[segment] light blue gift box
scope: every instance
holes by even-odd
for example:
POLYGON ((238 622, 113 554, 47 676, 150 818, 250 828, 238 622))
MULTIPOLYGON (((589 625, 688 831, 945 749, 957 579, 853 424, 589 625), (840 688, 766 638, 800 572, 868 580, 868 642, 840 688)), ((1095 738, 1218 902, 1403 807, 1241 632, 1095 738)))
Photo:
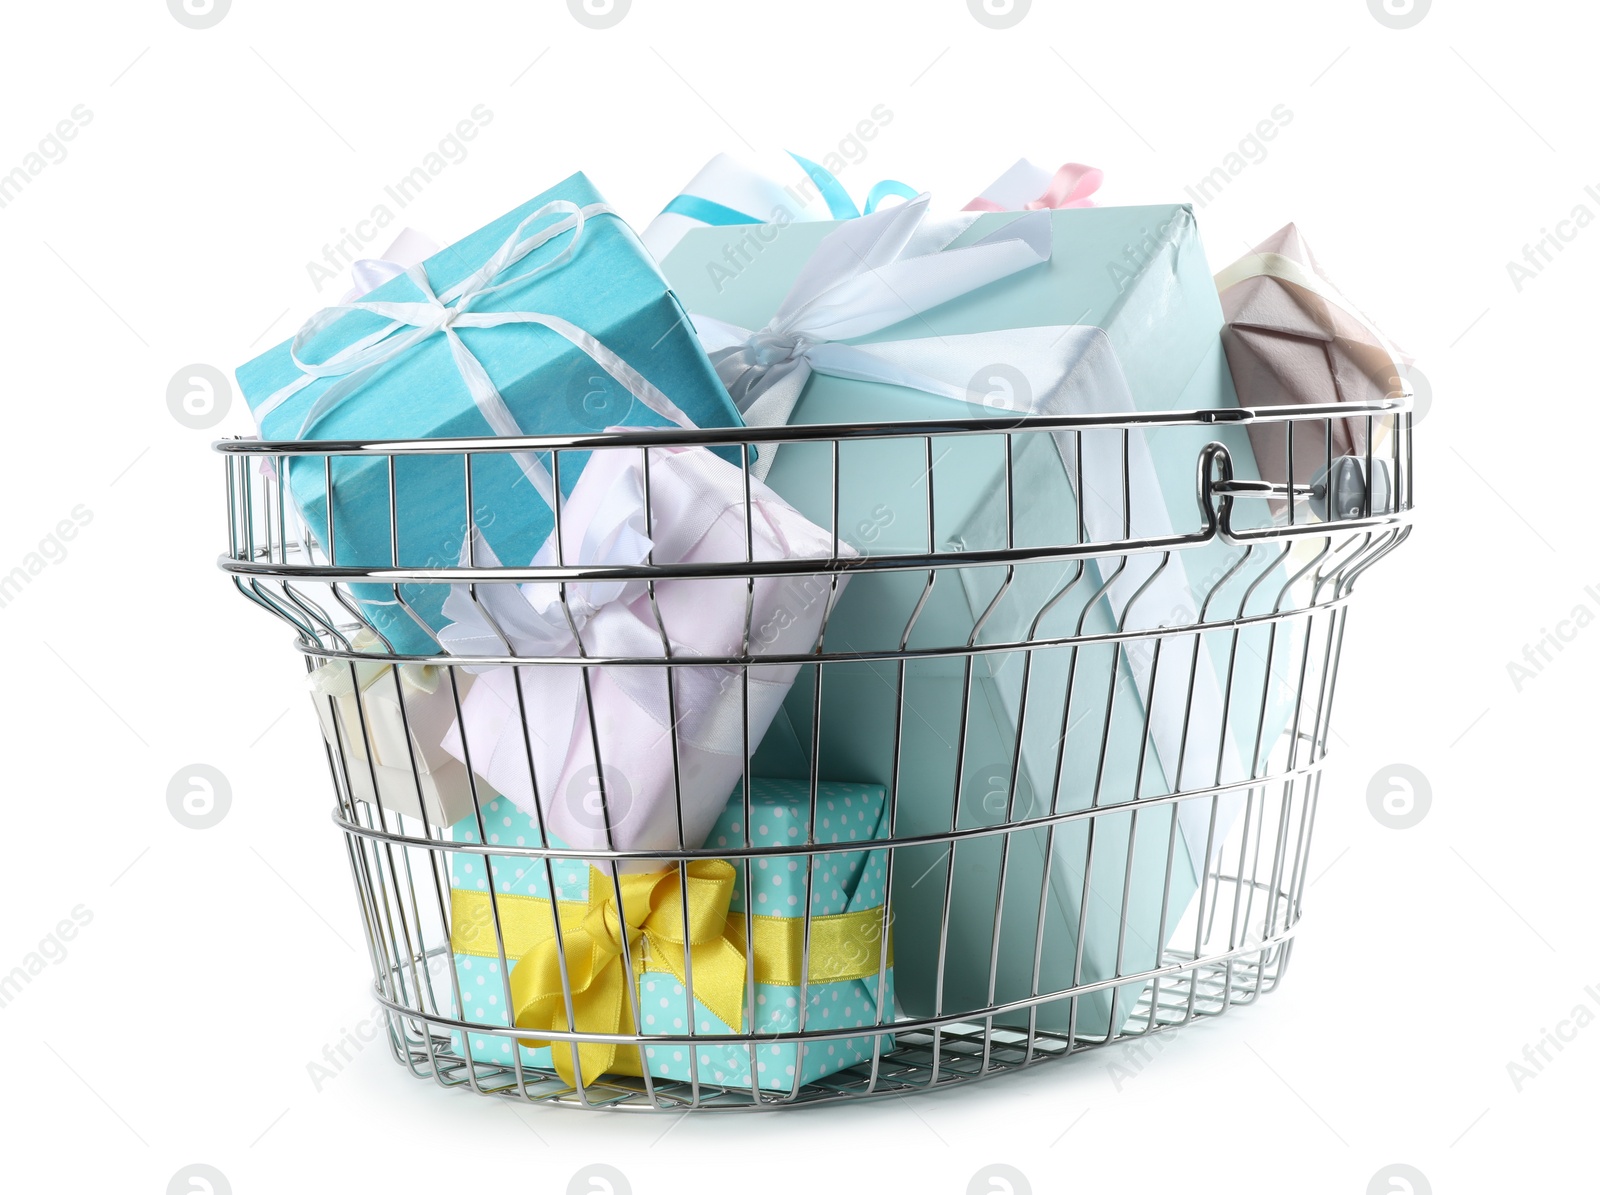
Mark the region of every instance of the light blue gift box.
MULTIPOLYGON (((474 301, 473 312, 533 311, 558 316, 589 332, 657 386, 699 427, 738 426, 742 422, 662 277, 630 229, 614 214, 589 216, 573 259, 474 301)), ((458 562, 466 532, 466 487, 460 455, 395 457, 398 542, 391 548, 390 486, 384 457, 333 457, 333 548, 339 565, 363 567, 447 567, 458 562)), ((303 433, 302 426, 315 401, 338 379, 321 378, 304 387, 259 421, 264 439, 433 439, 494 434, 471 397, 442 334, 420 341, 303 433)), ((637 400, 566 339, 537 324, 510 324, 491 328, 458 327, 460 338, 484 366, 524 435, 598 432, 613 425, 668 426, 670 422, 637 400)), ((551 532, 553 516, 510 454, 485 454, 473 459, 473 517, 499 559, 509 564, 529 562, 551 532)), ((439 295, 484 265, 527 217, 552 200, 587 206, 604 202, 585 175, 577 174, 425 261, 428 280, 439 295)), ((369 622, 403 654, 435 654, 435 639, 402 607, 392 586, 364 583, 351 586, 369 622)), ((253 411, 301 375, 286 341, 237 369, 238 382, 253 411)), ((287 481, 311 533, 326 550, 330 541, 323 457, 294 459, 287 481)), ((308 340, 301 360, 324 361, 388 322, 371 312, 351 312, 308 340)), ((448 586, 401 585, 399 595, 431 629, 446 625, 441 608, 448 586)), ((569 247, 573 234, 562 233, 504 271, 499 281, 519 278, 569 247)), ((413 282, 402 274, 360 300, 415 302, 423 297, 413 282)), ((570 494, 588 454, 562 453, 559 461, 561 489, 570 494)), ((530 227, 531 233, 563 217, 558 212, 530 227)))
MULTIPOLYGON (((1124 652, 1110 645, 1035 650, 1022 716, 1022 653, 959 657, 833 663, 804 669, 755 761, 765 775, 808 776, 814 730, 820 774, 865 777, 898 792, 897 836, 935 834, 1132 801, 1173 789, 1143 722, 1149 694, 1135 688, 1124 652), (1060 725, 1071 676, 1071 722, 1060 725), (819 682, 823 723, 811 726, 819 682), (1016 801, 1007 809, 1015 758, 1016 801)), ((1170 803, 1095 817, 1092 871, 1085 886, 1088 820, 963 840, 951 853, 942 844, 904 848, 894 863, 894 908, 901 1000, 912 1016, 952 1014, 1132 975, 1154 967, 1200 884, 1211 803, 1186 801, 1179 834, 1170 803)), ((1220 339, 1222 313, 1189 207, 1164 206, 1054 211, 1052 259, 856 343, 1062 324, 1103 328, 1139 411, 1237 406, 1220 339)), ((1005 437, 968 436, 933 441, 931 528, 927 500, 928 451, 921 440, 843 442, 839 447, 838 533, 865 554, 1006 548, 1005 437)), ((830 619, 825 647, 838 652, 894 650, 921 601, 909 649, 961 648, 1006 579, 1003 566, 946 572, 925 596, 926 572, 856 573, 830 619)), ((796 223, 765 239, 732 280, 710 271, 749 229, 695 229, 667 256, 662 267, 689 310, 751 329, 765 325, 831 224, 796 223)), ((1246 767, 1275 742, 1292 712, 1288 685, 1263 683, 1286 668, 1290 651, 1260 626, 1231 639, 1209 633, 1206 645, 1246 767)), ((1079 505, 1060 453, 1046 435, 1022 435, 1014 446, 1012 546, 1048 546, 1076 541, 1079 505)), ((940 419, 996 413, 909 389, 813 373, 790 424, 940 419)), ((1257 477, 1247 435, 1240 428, 1168 427, 1147 437, 1161 493, 1133 496, 1134 507, 1159 501, 1177 533, 1197 532, 1196 462, 1210 440, 1227 445, 1237 478, 1257 477)), ((1078 565, 1056 561, 1021 564, 982 628, 979 643, 1027 642, 1037 611, 1074 576, 1078 565)), ((782 446, 767 481, 809 518, 833 525, 831 443, 782 446)), ((1133 981, 1039 1007, 1038 1027, 1095 1036, 1129 1013, 1145 984, 1133 981)), ((1115 630, 1108 600, 1087 604, 1105 577, 1095 563, 1033 632, 1038 639, 1115 630)), ((1241 552, 1214 541, 1182 552, 1196 607, 1241 552)), ((1273 562, 1259 559, 1221 593, 1214 611, 1238 604, 1252 580, 1268 571, 1243 612, 1266 614, 1286 577, 1273 562)), ((983 215, 954 245, 970 244, 1017 216, 983 215)), ((1174 640, 1160 666, 1185 665, 1192 640, 1174 640)), ((1152 622, 1189 620, 1192 612, 1159 612, 1152 622)), ((1027 1025, 1024 1008, 997 1019, 1027 1025)), ((1184 780, 1195 787, 1194 761, 1185 759, 1184 780)))
MULTIPOLYGON (((811 871, 811 917, 882 911, 885 895, 887 851, 876 849, 760 857, 749 863, 757 917, 803 918, 809 857, 816 859, 811 871)), ((679 1043, 643 1047, 647 1068, 656 1079, 691 1080, 690 1048, 696 1051, 699 1083, 750 1087, 750 1046, 715 1043, 715 1036, 737 1032, 695 1000, 691 1031, 684 986, 671 972, 649 969, 648 961, 638 984, 642 1034, 709 1034, 694 1047, 679 1043)), ((801 781, 757 779, 752 783, 750 834, 745 833, 742 788, 736 791, 712 831, 705 847, 776 847, 805 844, 812 807, 809 786, 801 781)), ((758 1087, 785 1090, 814 1081, 872 1058, 876 1038, 881 1056, 893 1049, 893 1037, 885 1034, 820 1041, 803 1046, 765 1043, 756 1045, 758 1087)), ((813 841, 821 846, 878 840, 886 836, 885 795, 881 786, 834 781, 818 785, 813 841)), ((878 940, 864 941, 858 968, 873 972, 865 978, 807 984, 806 1031, 879 1024, 878 940)), ((505 985, 498 956, 454 955, 465 1021, 507 1026, 505 985)), ((754 1033, 781 1034, 800 1031, 799 987, 756 982, 754 1033)), ((550 890, 543 859, 488 855, 496 892, 548 900, 550 890)), ((536 822, 502 796, 483 806, 489 844, 539 845, 536 822)), ((556 860, 552 865, 558 901, 586 902, 592 869, 580 862, 556 860)), ((451 884, 456 889, 487 890, 491 878, 482 854, 457 854, 452 857, 451 884)), ((513 1038, 467 1033, 473 1062, 512 1065, 513 1038)), ((515 1046, 525 1067, 553 1068, 551 1048, 515 1046)), ((738 860, 731 914, 748 911, 743 862, 738 860)), ((482 844, 474 817, 453 827, 454 842, 482 844)), ((881 1015, 890 1022, 894 1017, 893 962, 886 970, 881 1015)), ((452 1050, 465 1057, 461 1034, 455 1033, 452 1050)))

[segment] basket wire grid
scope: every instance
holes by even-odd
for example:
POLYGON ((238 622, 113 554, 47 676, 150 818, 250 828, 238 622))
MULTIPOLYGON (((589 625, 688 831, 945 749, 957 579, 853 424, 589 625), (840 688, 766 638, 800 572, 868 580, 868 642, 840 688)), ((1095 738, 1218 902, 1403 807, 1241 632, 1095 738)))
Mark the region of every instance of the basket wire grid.
MULTIPOLYGON (((1299 923, 1350 594, 1359 576, 1408 536, 1413 502, 1410 399, 1376 403, 1249 410, 757 429, 646 430, 522 438, 365 442, 218 441, 226 468, 230 548, 220 562, 243 594, 294 627, 307 669, 379 667, 409 735, 416 697, 401 684, 401 664, 437 665, 458 720, 468 675, 459 655, 400 655, 379 637, 351 585, 387 586, 400 610, 424 587, 555 582, 570 623, 569 585, 606 579, 644 582, 666 646, 654 586, 667 580, 816 576, 829 600, 811 650, 788 657, 759 652, 746 603, 742 653, 718 659, 506 656, 472 664, 515 669, 521 686, 554 669, 581 669, 584 695, 600 668, 724 668, 742 679, 747 704, 752 667, 798 664, 795 692, 810 706, 809 821, 800 844, 699 847, 682 841, 669 850, 633 851, 490 844, 485 809, 497 796, 469 767, 471 837, 435 822, 422 795, 427 777, 408 738, 416 817, 388 807, 365 706, 319 697, 336 804, 392 1055, 415 1075, 480 1093, 544 1103, 620 1110, 757 1109, 914 1092, 988 1077, 1093 1048, 1137 1040, 1253 1001, 1281 980, 1299 923), (870 1016, 847 1029, 807 1023, 809 973, 800 965, 797 1023, 778 1033, 757 1030, 753 946, 746 938, 745 1024, 711 1039, 694 1029, 611 1034, 540 1030, 556 1051, 593 1041, 687 1053, 687 1078, 562 1075, 506 1045, 528 1035, 496 1018, 511 1002, 512 967, 493 869, 509 860, 540 871, 554 894, 557 867, 581 859, 607 872, 621 904, 620 869, 677 868, 710 858, 730 860, 750 893, 752 870, 779 856, 806 868, 802 957, 811 951, 813 878, 842 847, 815 839, 818 788, 830 765, 818 748, 828 705, 843 693, 829 668, 867 665, 894 692, 893 769, 886 782, 885 893, 870 1016), (690 446, 720 449, 742 463, 748 521, 753 454, 805 442, 832 466, 832 519, 811 517, 836 534, 850 445, 903 445, 924 455, 925 542, 917 549, 785 561, 736 560, 713 564, 571 565, 561 556, 545 567, 403 561, 398 471, 411 456, 449 457, 460 466, 463 533, 474 518, 473 478, 485 459, 512 453, 543 453, 558 481, 578 453, 629 450, 642 458, 648 512, 651 452, 690 446), (961 670, 958 761, 974 718, 974 678, 1004 660, 1019 661, 1022 675, 1012 758, 956 766, 948 823, 932 829, 909 814, 927 798, 900 783, 919 668, 938 660, 961 670), (1183 752, 1218 765, 1198 783, 1149 783, 1150 708, 1161 668, 1187 668, 1186 702, 1193 704, 1202 641, 1225 663, 1219 739, 1255 724, 1245 776, 1222 778, 1222 742, 1193 742, 1187 704, 1183 752), (1082 511, 1063 513, 1048 541, 1023 543, 1013 528, 1032 494, 1018 492, 1012 464, 1039 437, 1082 477, 1084 451, 1121 453, 1120 538, 1090 538, 1082 511), (391 559, 382 567, 343 563, 332 522, 308 528, 284 480, 292 467, 318 469, 331 496, 347 459, 381 460, 389 489, 391 559), (935 541, 938 462, 942 448, 973 437, 1002 446, 1004 538, 976 546, 935 541), (1182 435, 1195 452, 1195 520, 1164 535, 1137 534, 1129 443, 1182 435), (450 939, 453 867, 477 859, 490 871, 496 1016, 483 1017, 464 994, 450 939), (846 580, 869 591, 872 577, 909 576, 920 592, 898 641, 856 651, 827 635, 846 580), (914 643, 917 622, 937 585, 971 587, 972 569, 996 578, 992 598, 979 597, 965 641, 914 643), (1159 574, 1220 545, 1229 553, 1191 588, 1193 607, 1154 623, 1131 612, 1159 574), (1244 428, 1284 436, 1287 462, 1318 444, 1324 464, 1313 477, 1235 477, 1244 428), (985 622, 1027 569, 1049 564, 1063 575, 1011 638, 985 639, 985 622), (1157 912, 1138 922, 1135 852, 1153 827, 1165 861, 1157 912), (1139 758, 1132 798, 1106 798, 1100 783, 1131 719, 1139 758), (866 1056, 837 1072, 802 1082, 805 1057, 848 1039, 871 1039, 866 1056), (1023 734, 1058 726, 1053 785, 1025 777, 1023 734), (1086 927, 1101 906, 1116 926, 1114 962, 1096 974, 1085 958, 1086 927), (1176 881, 1185 854, 1179 811, 1206 831, 1193 897, 1176 881), (700 1052, 710 1042, 748 1053, 748 1080, 717 1081, 700 1052), (988 892, 989 941, 952 943, 952 918, 971 917, 974 893, 988 892), (960 852, 999 851, 998 886, 973 888, 956 862, 960 852), (761 1083, 758 1055, 780 1045, 798 1053, 787 1087, 761 1083), (1065 792, 1062 756, 1089 751, 1093 793, 1065 792), (1048 660, 1065 663, 1065 691, 1031 693, 1028 676, 1048 660), (939 930, 917 945, 894 930, 913 902, 939 930), (1104 702, 1099 728, 1069 732, 1074 709, 1092 688, 1104 702), (1078 939, 1046 941, 1046 904, 1066 903, 1078 939), (890 998, 890 967, 920 969, 917 1000, 890 998), (1131 598, 1113 580, 1139 557, 1159 562, 1131 598), (1334 425, 1362 430, 1356 457, 1335 458, 1334 425), (1265 656, 1261 694, 1241 692, 1249 655, 1265 656), (1269 728, 1267 688, 1288 696, 1281 734, 1269 728), (1039 876, 1019 864, 1022 840, 1043 844, 1039 876), (987 784, 980 819, 963 818, 967 789, 987 784), (1046 634, 1047 614, 1068 596, 1076 615, 1046 634), (1146 684, 1128 681, 1130 661, 1144 652, 1146 684), (998 979, 1018 970, 1032 978, 1020 991, 998 979)), ((755 743, 746 724, 745 826, 755 743)), ((562 952, 562 995, 570 1019, 573 992, 562 952)), ((627 985, 632 1025, 641 1025, 638 990, 627 985)), ((598 808, 612 839, 603 768, 598 808)), ((637 963, 623 934, 624 973, 637 963)))

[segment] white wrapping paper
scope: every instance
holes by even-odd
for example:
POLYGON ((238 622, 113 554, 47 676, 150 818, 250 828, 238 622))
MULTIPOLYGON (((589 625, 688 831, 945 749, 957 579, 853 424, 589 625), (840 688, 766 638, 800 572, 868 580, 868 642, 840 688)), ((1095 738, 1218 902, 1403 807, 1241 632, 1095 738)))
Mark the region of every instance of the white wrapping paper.
MULTIPOLYGON (((479 676, 443 746, 531 816, 542 812, 546 831, 573 848, 668 850, 701 846, 798 672, 799 664, 736 666, 478 665, 479 676)), ((456 585, 444 608, 453 621, 440 636, 450 652, 464 656, 577 657, 581 655, 618 658, 739 657, 745 650, 747 600, 750 655, 803 654, 814 649, 826 614, 844 586, 826 574, 756 580, 695 578, 656 582, 653 599, 644 581, 569 583, 564 601, 556 583, 456 585)), ((741 470, 704 449, 650 449, 648 527, 645 521, 642 457, 638 449, 596 451, 562 509, 562 565, 712 563, 848 557, 856 555, 752 477, 750 545, 747 558, 744 479, 741 470)), ((541 567, 557 564, 554 536, 532 563, 541 567)), ((481 542, 473 549, 473 564, 493 566, 481 542)))
MULTIPOLYGON (((378 662, 340 660, 327 661, 311 674, 310 687, 325 739, 337 752, 354 800, 380 804, 388 813, 426 819, 435 828, 444 828, 473 813, 472 783, 465 768, 439 744, 457 715, 455 701, 445 669, 424 665, 398 665, 399 686, 397 691, 394 665, 378 662)), ((381 651, 381 643, 371 631, 362 631, 351 644, 358 651, 381 651)), ((469 693, 474 677, 461 671, 456 683, 463 696, 469 693)), ((487 803, 497 795, 479 784, 479 801, 487 803)))

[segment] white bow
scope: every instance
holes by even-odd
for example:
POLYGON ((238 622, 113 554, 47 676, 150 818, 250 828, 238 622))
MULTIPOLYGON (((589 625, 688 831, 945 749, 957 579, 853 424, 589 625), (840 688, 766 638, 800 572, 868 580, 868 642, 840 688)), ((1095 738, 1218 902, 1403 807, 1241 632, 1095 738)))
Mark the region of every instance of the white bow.
MULTIPOLYGON (((647 583, 637 580, 566 583, 564 600, 559 583, 453 585, 442 609, 450 623, 437 634, 446 652, 463 658, 507 655, 556 657, 691 658, 702 651, 688 625, 679 625, 669 640, 643 598, 647 583)), ((705 472, 719 463, 702 448, 686 453, 671 453, 651 466, 658 495, 676 477, 695 498, 669 520, 663 513, 656 542, 647 534, 642 466, 634 454, 596 453, 584 471, 604 480, 604 497, 585 524, 565 505, 566 566, 630 566, 645 563, 667 564, 683 559, 726 510, 742 507, 742 495, 721 473, 740 475, 724 466, 713 489, 705 472)), ((740 749, 742 725, 738 710, 716 697, 738 683, 739 669, 708 666, 674 670, 670 679, 678 701, 674 718, 666 668, 620 667, 607 669, 611 681, 664 729, 675 728, 681 742, 727 755, 740 749)), ((584 706, 582 669, 566 666, 536 670, 538 683, 523 685, 533 731, 546 743, 566 744, 584 706)), ((463 566, 499 568, 500 562, 477 529, 472 545, 462 551, 463 566)), ((463 663, 490 685, 508 685, 511 669, 463 663)), ((558 563, 554 531, 530 564, 548 568, 558 563)), ((782 533, 756 504, 755 514, 779 543, 779 558, 789 557, 782 533)), ((752 668, 751 685, 760 688, 775 685, 762 668, 752 668)), ((708 615, 711 637, 726 637, 726 628, 708 615)), ((776 685, 779 702, 788 683, 776 685)))
MULTIPOLYGON (((496 436, 518 436, 524 434, 488 373, 457 334, 460 328, 488 328, 511 324, 532 324, 546 327, 575 346, 649 409, 682 427, 694 425, 666 395, 588 332, 555 315, 530 311, 478 312, 471 309, 478 300, 510 286, 524 284, 536 274, 560 267, 577 254, 587 218, 614 212, 605 204, 582 206, 562 199, 545 204, 522 220, 500 248, 476 271, 438 295, 420 263, 404 271, 422 295, 422 301, 358 301, 329 306, 310 317, 291 341, 290 354, 302 375, 270 396, 255 412, 258 424, 296 393, 320 378, 339 378, 310 407, 295 438, 305 439, 317 423, 392 361, 435 333, 445 335, 454 363, 480 412, 496 436), (322 362, 307 362, 300 357, 310 340, 350 313, 360 311, 392 321, 349 345, 322 362), (520 274, 496 282, 501 274, 556 237, 570 231, 573 237, 559 254, 520 274), (564 217, 530 234, 529 227, 555 214, 564 217)), ((555 485, 543 463, 531 453, 516 453, 517 462, 535 488, 553 508, 556 501, 555 485)))
MULTIPOLYGON (((843 224, 822 240, 769 323, 754 331, 698 314, 691 318, 720 376, 750 426, 786 424, 812 371, 845 378, 893 384, 948 398, 1026 414, 1053 408, 1084 361, 1097 356, 1093 342, 1104 335, 1097 328, 1072 326, 1037 327, 853 345, 840 342, 882 331, 958 297, 1051 259, 1051 215, 1044 211, 1023 215, 973 244, 957 248, 948 247, 976 218, 975 214, 934 222, 927 221, 928 194, 843 224), (994 390, 989 370, 998 364, 1023 385, 994 390)), ((764 478, 777 453, 768 451, 751 467, 764 478)))
MULTIPOLYGON (((571 846, 662 849, 680 841, 699 846, 745 770, 747 752, 764 736, 800 668, 797 663, 723 665, 728 657, 792 656, 813 650, 844 577, 831 577, 831 566, 855 553, 790 508, 771 490, 705 448, 653 448, 648 473, 638 452, 614 449, 594 451, 563 507, 561 563, 569 566, 628 565, 647 559, 655 565, 815 559, 816 575, 787 577, 662 578, 649 589, 643 581, 542 583, 491 582, 454 587, 443 608, 453 621, 439 636, 465 669, 480 672, 441 746, 526 811, 541 810, 549 833, 571 846), (612 842, 573 799, 602 774, 615 816, 612 842), (555 662, 499 667, 480 658, 514 655, 555 662), (644 524, 644 477, 649 479, 650 525, 644 524)), ((552 544, 534 562, 554 564, 552 544)))
MULTIPOLYGON (((644 583, 639 581, 569 582, 564 602, 559 582, 531 582, 518 586, 494 583, 476 586, 476 599, 467 586, 453 585, 442 610, 450 622, 439 634, 440 643, 451 654, 465 657, 509 655, 577 656, 579 638, 592 619, 610 603, 626 603, 643 591, 644 583)), ((594 519, 583 529, 581 546, 572 565, 634 566, 646 562, 654 546, 644 525, 644 493, 638 468, 621 470, 594 519)), ((473 528, 473 542, 462 550, 461 564, 465 567, 500 567, 500 562, 477 527, 473 528)), ((531 561, 531 567, 552 567, 559 563, 554 533, 531 561)), ((660 635, 646 635, 642 641, 644 655, 661 652, 660 635)), ((487 670, 467 665, 469 672, 487 670)))

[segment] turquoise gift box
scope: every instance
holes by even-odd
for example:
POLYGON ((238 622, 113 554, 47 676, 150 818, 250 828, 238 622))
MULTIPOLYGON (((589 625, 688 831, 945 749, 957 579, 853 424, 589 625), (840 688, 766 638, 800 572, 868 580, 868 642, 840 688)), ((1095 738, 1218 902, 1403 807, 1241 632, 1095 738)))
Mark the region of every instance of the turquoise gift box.
MULTIPOLYGON (((1123 1020, 1146 985, 1113 981, 1156 967, 1191 901, 1241 802, 1223 798, 1213 830, 1210 800, 1139 806, 1133 800, 1175 791, 1180 757, 1185 788, 1246 779, 1283 730, 1293 707, 1284 675, 1292 644, 1260 628, 1172 640, 1163 659, 1113 643, 960 656, 830 662, 804 669, 755 760, 763 775, 809 776, 813 740, 820 774, 861 777, 887 786, 897 804, 896 837, 945 834, 1101 807, 1090 842, 1089 818, 900 849, 893 894, 900 1001, 911 1016, 940 1016, 1014 1003, 996 1022, 1037 1027, 1096 1036, 1123 1020), (1213 692, 1211 744, 1182 717, 1192 652, 1197 692, 1213 692), (1075 999, 1040 1004, 1037 998, 1085 984, 1104 985, 1075 999)), ((1192 213, 1186 205, 1052 211, 1050 260, 851 344, 1062 324, 1101 328, 1135 411, 1236 407, 1220 336, 1223 317, 1192 213)), ((1036 562, 959 570, 856 573, 827 625, 828 652, 961 649, 975 636, 979 644, 1023 643, 1191 621, 1213 585, 1244 614, 1268 613, 1286 579, 1276 561, 1259 559, 1227 576, 1244 551, 1213 540, 1178 552, 1143 598, 1126 581, 1155 565, 1132 563, 1119 581, 1116 560, 1036 562)), ((1120 432, 1014 436, 1008 513, 1005 435, 841 442, 838 448, 837 531, 865 555, 1058 546, 1091 539, 1079 517, 1121 502, 1104 470, 1121 452, 1120 432)), ((690 312, 751 329, 765 325, 832 224, 797 222, 758 239, 760 252, 729 255, 750 233, 740 227, 692 230, 663 261, 663 270, 690 312), (732 280, 707 266, 741 261, 732 280)), ((1243 429, 1212 424, 1130 436, 1146 464, 1125 512, 1133 536, 1197 532, 1196 465, 1205 444, 1218 439, 1231 451, 1236 478, 1257 477, 1243 429)), ((813 373, 790 424, 995 417, 996 411, 898 386, 813 373)), ((767 483, 823 527, 834 521, 832 443, 782 445, 767 483)), ((970 244, 1018 217, 982 215, 952 246, 970 244)))
MULTIPOLYGON (((740 418, 656 267, 625 222, 607 211, 588 214, 575 247, 573 232, 562 232, 507 268, 493 282, 506 284, 471 301, 473 313, 534 312, 556 316, 592 335, 657 387, 698 426, 740 426, 740 418)), ((312 536, 345 567, 444 567, 456 564, 465 541, 467 496, 463 458, 458 455, 394 457, 394 535, 388 462, 383 456, 330 458, 334 497, 330 528, 323 457, 292 458, 288 486, 312 536)), ((320 376, 274 406, 274 396, 303 377, 288 340, 237 369, 241 389, 268 440, 434 439, 495 434, 471 396, 444 335, 434 333, 415 342, 306 428, 307 416, 323 394, 341 379, 320 376)), ((578 434, 620 425, 670 426, 670 421, 638 400, 571 341, 542 325, 512 322, 496 327, 455 327, 456 334, 483 366, 523 434, 578 434)), ((551 532, 554 517, 511 454, 481 454, 472 460, 473 518, 500 560, 520 564, 531 560, 551 532)), ((524 221, 554 200, 588 209, 604 200, 581 172, 429 258, 422 268, 440 296, 488 263, 524 221)), ((358 583, 351 587, 371 625, 404 654, 436 654, 446 586, 358 583)), ((322 362, 389 324, 373 312, 352 310, 308 338, 299 351, 302 362, 322 362)), ((417 302, 424 296, 403 273, 362 297, 361 302, 417 302)), ((559 464, 560 489, 569 494, 588 454, 561 453, 559 464)), ((560 210, 530 225, 527 235, 554 224, 569 213, 560 210)))
MULTIPOLYGON (((755 914, 754 1018, 744 1032, 779 1034, 800 1032, 799 983, 762 982, 762 972, 797 968, 809 883, 812 944, 804 1029, 811 1031, 873 1026, 895 1018, 892 947, 880 1001, 878 978, 886 884, 885 849, 831 849, 824 853, 765 856, 749 861, 749 879, 755 914), (851 938, 831 937, 833 959, 819 959, 828 928, 850 927, 851 938), (788 961, 763 957, 762 941, 786 943, 788 961), (825 974, 849 974, 849 978, 823 980, 825 974)), ((819 848, 877 841, 887 834, 885 793, 880 786, 833 781, 819 783, 812 826, 810 786, 802 781, 754 779, 746 834, 742 788, 736 791, 710 834, 706 847, 803 847, 809 838, 819 848)), ((716 1043, 715 1037, 737 1032, 695 999, 691 1015, 684 985, 675 975, 646 960, 637 980, 642 1035, 707 1035, 693 1046, 681 1043, 643 1046, 645 1065, 653 1077, 688 1082, 691 1078, 690 1049, 695 1050, 699 1083, 750 1087, 751 1046, 716 1043)), ((805 1044, 758 1043, 755 1048, 758 1087, 782 1091, 813 1081, 873 1058, 875 1039, 882 1055, 893 1049, 893 1036, 868 1034, 805 1044)), ((457 895, 494 888, 499 895, 549 901, 550 888, 543 859, 458 853, 452 856, 451 883, 457 895)), ((477 953, 455 952, 461 1019, 487 1025, 509 1025, 499 953, 491 935, 477 953)), ((551 1070, 552 1047, 527 1048, 508 1036, 471 1033, 454 1033, 452 1051, 475 1062, 511 1066, 514 1045, 524 1066, 551 1070)), ((538 845, 541 841, 535 822, 503 796, 483 806, 488 844, 538 845)), ((610 882, 581 861, 556 859, 551 865, 558 902, 587 902, 590 881, 610 882)), ((741 917, 751 910, 743 860, 739 860, 730 914, 741 917)), ((453 827, 455 843, 483 844, 475 817, 453 827)))

